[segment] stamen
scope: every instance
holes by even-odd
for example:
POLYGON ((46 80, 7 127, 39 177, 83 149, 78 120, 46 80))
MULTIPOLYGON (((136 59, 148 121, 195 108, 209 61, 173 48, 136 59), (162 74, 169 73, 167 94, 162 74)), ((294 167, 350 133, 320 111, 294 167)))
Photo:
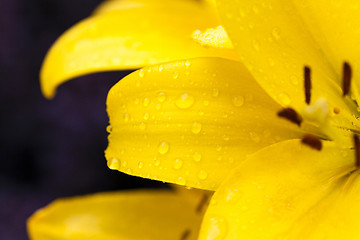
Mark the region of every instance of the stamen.
POLYGON ((208 196, 207 194, 203 194, 203 195, 198 205, 197 204, 196 213, 202 213, 203 210, 205 205, 207 204, 208 200, 208 196))
POLYGON ((302 118, 294 109, 290 108, 285 108, 281 110, 277 113, 278 116, 286 119, 300 126, 302 121, 302 118))
POLYGON ((353 136, 354 140, 355 156, 355 162, 357 167, 360 167, 360 142, 359 135, 355 134, 353 136))
POLYGON ((344 62, 343 65, 343 76, 342 74, 343 80, 342 78, 343 84, 343 96, 345 96, 349 93, 350 89, 352 73, 352 70, 350 64, 348 62, 344 62))
POLYGON ((181 240, 185 240, 189 238, 191 232, 190 229, 186 229, 182 234, 182 235, 180 239, 181 240))
POLYGON ((311 69, 307 66, 305 66, 304 69, 304 81, 305 97, 305 101, 309 106, 311 99, 311 69))
POLYGON ((304 144, 309 146, 310 147, 319 151, 322 149, 322 143, 320 139, 316 136, 309 134, 308 134, 303 137, 301 142, 304 144))

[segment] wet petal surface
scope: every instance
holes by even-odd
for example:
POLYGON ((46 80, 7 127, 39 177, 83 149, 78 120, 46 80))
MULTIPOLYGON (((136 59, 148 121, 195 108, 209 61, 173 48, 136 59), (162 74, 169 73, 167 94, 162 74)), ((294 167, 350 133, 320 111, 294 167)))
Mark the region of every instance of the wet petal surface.
POLYGON ((359 239, 359 233, 356 229, 359 223, 358 217, 360 210, 358 202, 360 198, 360 189, 359 172, 348 174, 355 168, 354 150, 340 148, 329 142, 323 142, 323 149, 319 151, 310 148, 297 140, 288 140, 263 149, 253 155, 237 169, 231 175, 221 186, 212 199, 204 220, 202 227, 200 239, 327 239, 359 239))
POLYGON ((106 151, 106 156, 109 167, 133 175, 200 188, 215 190, 227 174, 250 154, 266 146, 285 139, 294 138, 302 136, 296 125, 278 117, 277 112, 281 107, 265 93, 241 64, 233 61, 215 58, 205 58, 177 62, 145 68, 131 74, 124 78, 110 90, 107 101, 107 108, 110 120, 109 134, 109 145, 106 151))

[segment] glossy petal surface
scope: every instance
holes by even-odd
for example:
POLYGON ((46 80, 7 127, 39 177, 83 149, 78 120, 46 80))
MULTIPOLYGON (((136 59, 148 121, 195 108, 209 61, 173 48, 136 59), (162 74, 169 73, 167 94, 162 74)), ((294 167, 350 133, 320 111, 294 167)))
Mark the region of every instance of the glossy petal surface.
POLYGON ((152 190, 142 190, 124 192, 98 194, 82 197, 77 197, 57 200, 46 207, 38 211, 29 219, 28 223, 29 235, 32 240, 45 240, 52 239, 56 240, 85 239, 101 240, 106 239, 110 240, 133 239, 165 240, 182 239, 182 235, 187 231, 189 232, 188 239, 196 239, 202 215, 196 212, 196 205, 189 201, 170 191, 152 190))
POLYGON ((358 203, 360 199, 360 190, 359 171, 349 175, 354 166, 354 151, 349 149, 340 149, 332 143, 325 143, 322 150, 318 151, 301 144, 299 140, 292 140, 279 143, 263 149, 253 155, 238 168, 232 174, 221 186, 212 199, 204 220, 202 227, 200 239, 270 239, 329 239, 333 240, 340 239, 360 239, 358 227, 359 221, 360 207, 358 203))
POLYGON ((268 145, 282 140, 301 136, 298 130, 297 126, 277 117, 277 112, 281 107, 265 93, 241 64, 233 61, 215 58, 205 58, 177 62, 145 68, 131 74, 123 79, 110 90, 107 101, 107 108, 110 120, 109 146, 105 152, 109 167, 133 175, 194 187, 215 190, 229 172, 250 154, 268 145))
POLYGON ((357 97, 359 97, 360 71, 360 49, 359 45, 360 39, 360 2, 356 0, 334 1, 335 0, 329 1, 322 0, 318 1, 302 0, 296 0, 294 1, 309 29, 333 67, 336 71, 338 75, 337 79, 341 79, 343 62, 345 61, 349 62, 353 69, 353 78, 357 85, 357 97))
POLYGON ((328 61, 311 34, 292 1, 282 0, 269 1, 263 0, 220 0, 216 2, 223 20, 223 24, 243 62, 248 68, 255 78, 274 99, 284 106, 292 106, 296 108, 302 108, 306 105, 303 84, 303 70, 305 65, 310 66, 312 70, 312 103, 321 97, 327 99, 331 109, 338 107, 344 111, 332 120, 338 125, 350 127, 355 120, 351 114, 358 114, 353 103, 349 99, 343 100, 339 76, 328 61))
POLYGON ((166 1, 157 1, 153 4, 148 1, 124 1, 124 9, 118 6, 118 10, 112 9, 107 12, 99 13, 77 24, 61 36, 49 51, 44 61, 41 72, 41 79, 42 91, 46 97, 52 97, 57 86, 63 82, 75 77, 85 74, 102 71, 130 69, 138 68, 147 65, 174 60, 196 57, 217 56, 226 58, 237 59, 237 55, 232 50, 209 48, 204 48, 192 40, 192 34, 195 30, 216 27, 219 23, 215 9, 207 4, 195 1, 175 1, 168 5, 166 1))

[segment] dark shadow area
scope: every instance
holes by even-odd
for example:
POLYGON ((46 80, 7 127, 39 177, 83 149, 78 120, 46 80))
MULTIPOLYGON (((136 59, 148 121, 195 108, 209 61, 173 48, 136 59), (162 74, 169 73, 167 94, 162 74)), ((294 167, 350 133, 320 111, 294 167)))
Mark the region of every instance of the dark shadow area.
POLYGON ((86 18, 101 1, 97 0, 35 0, 31 1, 21 0, 1 0, 0 5, 0 77, 1 81, 0 94, 0 107, 1 111, 0 132, 0 239, 8 240, 17 240, 28 239, 26 232, 26 219, 36 210, 46 205, 57 198, 79 195, 97 192, 142 187, 162 187, 162 183, 133 177, 108 169, 104 155, 104 151, 107 145, 107 134, 105 130, 108 123, 105 102, 108 90, 120 79, 130 72, 113 72, 94 74, 79 78, 61 85, 54 100, 47 100, 41 95, 38 75, 43 58, 51 45, 64 31, 80 20, 86 18))

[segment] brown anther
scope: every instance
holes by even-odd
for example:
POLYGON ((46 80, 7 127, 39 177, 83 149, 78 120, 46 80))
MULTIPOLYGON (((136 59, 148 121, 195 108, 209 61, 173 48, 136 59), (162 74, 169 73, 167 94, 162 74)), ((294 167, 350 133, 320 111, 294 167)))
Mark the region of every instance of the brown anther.
POLYGON ((186 229, 182 234, 180 240, 187 240, 189 237, 191 233, 190 229, 186 229))
POLYGON ((207 205, 209 198, 207 194, 205 192, 202 196, 201 200, 200 201, 197 206, 196 211, 196 213, 200 214, 201 213, 202 213, 205 206, 206 205, 207 205))
POLYGON ((343 83, 343 96, 345 96, 349 93, 350 89, 352 74, 352 70, 350 64, 348 62, 344 62, 343 65, 342 79, 343 83))
POLYGON ((335 114, 339 114, 340 112, 340 108, 336 107, 334 107, 333 111, 335 114))
POLYGON ((310 147, 319 151, 322 149, 322 144, 321 139, 316 136, 309 134, 308 134, 304 136, 303 137, 301 142, 306 145, 310 147))
POLYGON ((311 99, 311 86, 312 88, 311 81, 311 71, 310 67, 306 66, 304 68, 304 81, 305 97, 305 101, 309 106, 311 99))
POLYGON ((355 156, 355 162, 357 167, 360 167, 360 142, 359 135, 355 134, 353 136, 354 140, 355 156))
POLYGON ((278 116, 286 119, 300 126, 302 121, 302 118, 294 109, 290 108, 285 108, 281 110, 277 113, 278 116))

